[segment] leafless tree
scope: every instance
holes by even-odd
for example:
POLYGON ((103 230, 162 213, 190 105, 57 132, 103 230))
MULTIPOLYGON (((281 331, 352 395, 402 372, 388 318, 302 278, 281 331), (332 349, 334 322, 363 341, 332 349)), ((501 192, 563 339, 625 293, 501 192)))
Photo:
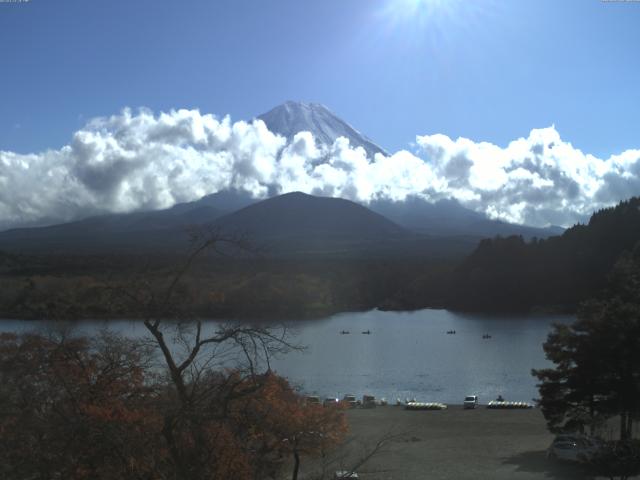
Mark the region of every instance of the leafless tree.
POLYGON ((158 285, 150 281, 147 275, 142 275, 124 288, 118 288, 116 294, 127 300, 128 308, 140 317, 159 351, 173 389, 174 402, 166 406, 162 433, 170 451, 171 457, 182 479, 202 479, 215 459, 215 452, 208 451, 212 443, 206 430, 210 421, 223 422, 226 418, 228 405, 233 401, 256 392, 260 388, 263 374, 270 371, 270 360, 276 355, 300 348, 289 341, 286 327, 238 322, 204 322, 190 308, 189 296, 183 288, 184 279, 199 259, 208 255, 256 254, 256 250, 242 235, 227 235, 216 229, 200 228, 191 230, 191 249, 182 262, 173 270, 164 284, 158 285), (193 436, 192 448, 185 452, 184 445, 185 432, 193 436), (234 374, 224 373, 226 368, 234 374))

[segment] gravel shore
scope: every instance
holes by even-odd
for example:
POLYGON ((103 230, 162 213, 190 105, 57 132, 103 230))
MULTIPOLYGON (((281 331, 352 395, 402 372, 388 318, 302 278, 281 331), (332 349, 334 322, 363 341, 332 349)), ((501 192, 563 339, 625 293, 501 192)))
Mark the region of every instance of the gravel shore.
POLYGON ((332 471, 344 466, 352 465, 384 435, 394 435, 386 447, 358 470, 360 479, 382 480, 465 479, 527 480, 540 479, 577 479, 586 478, 578 467, 554 463, 546 459, 546 450, 554 436, 547 431, 543 416, 539 409, 519 410, 491 410, 481 406, 473 410, 465 410, 459 405, 452 405, 444 411, 406 411, 403 407, 390 406, 371 409, 356 409, 348 411, 352 441, 340 450, 342 457, 331 465, 332 471))

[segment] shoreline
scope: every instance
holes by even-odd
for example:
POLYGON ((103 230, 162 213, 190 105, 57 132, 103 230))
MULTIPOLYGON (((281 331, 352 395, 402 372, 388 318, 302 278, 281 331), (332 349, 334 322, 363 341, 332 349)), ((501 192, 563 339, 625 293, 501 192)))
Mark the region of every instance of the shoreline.
MULTIPOLYGON (((331 309, 301 312, 284 312, 255 316, 231 315, 215 314, 194 316, 193 320, 214 321, 255 322, 259 323, 276 322, 288 322, 318 320, 342 314, 359 313, 374 311, 394 313, 409 313, 427 310, 443 310, 462 315, 471 315, 488 316, 498 318, 507 318, 512 316, 531 317, 554 315, 563 316, 572 316, 576 313, 560 309, 555 310, 505 311, 476 311, 456 309, 441 305, 402 309, 391 309, 375 306, 369 306, 357 308, 331 309)), ((63 321, 67 322, 116 321, 144 321, 143 317, 133 315, 116 317, 107 314, 101 315, 82 316, 62 320, 56 319, 45 319, 34 316, 27 316, 13 315, 9 312, 0 312, 0 321, 49 322, 63 321)), ((171 322, 176 319, 167 317, 160 320, 171 322)))

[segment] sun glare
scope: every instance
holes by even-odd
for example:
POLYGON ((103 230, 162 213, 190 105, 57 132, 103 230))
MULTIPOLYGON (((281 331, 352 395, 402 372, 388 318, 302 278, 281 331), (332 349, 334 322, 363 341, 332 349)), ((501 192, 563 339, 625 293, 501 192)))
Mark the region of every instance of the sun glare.
POLYGON ((450 14, 458 4, 458 0, 390 0, 387 8, 389 12, 397 16, 420 19, 426 16, 437 16, 450 14))
POLYGON ((426 29, 437 28, 435 29, 445 28, 447 24, 457 21, 460 15, 464 16, 466 12, 460 12, 461 0, 387 0, 379 13, 381 18, 388 26, 402 30, 407 35, 412 29, 417 29, 417 33, 426 29))
POLYGON ((465 21, 469 13, 461 8, 461 0, 386 0, 382 7, 377 13, 381 35, 396 37, 409 44, 418 45, 426 45, 442 51, 449 40, 448 35, 452 25, 457 25, 464 17, 465 21))
POLYGON ((441 8, 448 3, 454 3, 450 0, 447 3, 447 0, 396 0, 407 4, 411 7, 415 9, 426 8, 441 8))
POLYGON ((481 29, 487 17, 494 17, 497 10, 496 0, 487 0, 462 3, 462 0, 384 0, 381 6, 375 13, 379 35, 387 40, 392 37, 407 44, 430 48, 441 53, 445 52, 449 45, 457 40, 456 33, 469 29, 481 29))

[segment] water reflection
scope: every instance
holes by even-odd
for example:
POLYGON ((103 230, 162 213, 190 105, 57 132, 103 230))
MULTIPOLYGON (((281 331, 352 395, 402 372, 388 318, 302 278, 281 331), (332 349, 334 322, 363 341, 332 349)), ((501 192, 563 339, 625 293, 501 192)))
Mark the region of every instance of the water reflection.
MULTIPOLYGON (((346 393, 362 394, 367 393, 393 401, 397 398, 416 398, 423 401, 460 403, 466 394, 477 394, 484 403, 501 393, 506 399, 528 401, 537 396, 534 379, 530 374, 531 369, 547 366, 542 346, 553 322, 571 322, 572 317, 552 315, 522 316, 496 316, 459 314, 443 310, 424 310, 413 312, 382 312, 375 310, 367 312, 344 313, 318 320, 287 322, 296 343, 309 347, 303 352, 293 352, 273 360, 272 368, 309 393, 341 397, 346 393), (450 330, 455 330, 456 334, 446 334, 450 330), (487 333, 491 338, 482 338, 487 333), (360 333, 369 330, 370 334, 360 333)), ((142 338, 148 335, 141 322, 122 320, 86 321, 75 324, 78 332, 91 335, 107 327, 130 337, 142 338)), ((32 330, 45 330, 53 328, 44 322, 27 322, 3 319, 0 323, 0 330, 22 332, 32 330)), ((215 329, 217 322, 208 322, 207 328, 215 329)))

